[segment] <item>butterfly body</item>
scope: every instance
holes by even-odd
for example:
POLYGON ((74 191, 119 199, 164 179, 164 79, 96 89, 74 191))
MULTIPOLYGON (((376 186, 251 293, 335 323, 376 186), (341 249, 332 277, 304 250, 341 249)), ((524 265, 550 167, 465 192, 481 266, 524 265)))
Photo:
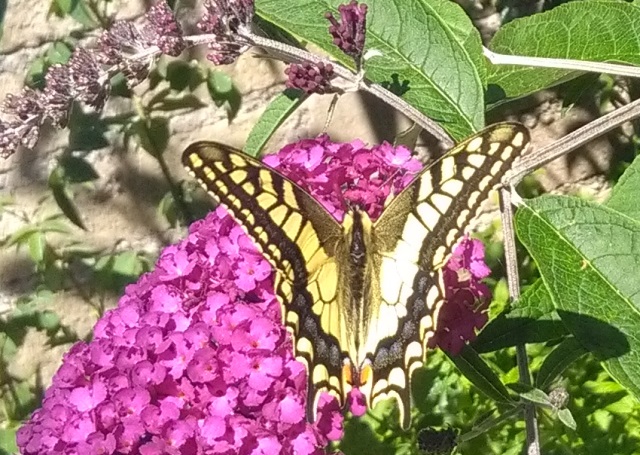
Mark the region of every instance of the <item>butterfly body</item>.
POLYGON ((356 386, 363 392, 369 407, 390 396, 400 403, 400 422, 405 429, 410 423, 410 374, 424 362, 427 341, 434 334, 438 311, 444 299, 443 286, 438 272, 491 188, 496 184, 528 142, 527 129, 517 124, 498 124, 461 143, 419 174, 416 179, 389 203, 377 219, 373 220, 358 206, 349 207, 341 223, 303 189, 277 171, 242 153, 216 143, 196 143, 187 148, 183 156, 184 165, 237 220, 271 263, 276 271, 275 289, 282 306, 283 322, 292 332, 296 357, 307 366, 309 395, 307 413, 314 420, 320 392, 327 391, 344 403, 351 389, 356 386))

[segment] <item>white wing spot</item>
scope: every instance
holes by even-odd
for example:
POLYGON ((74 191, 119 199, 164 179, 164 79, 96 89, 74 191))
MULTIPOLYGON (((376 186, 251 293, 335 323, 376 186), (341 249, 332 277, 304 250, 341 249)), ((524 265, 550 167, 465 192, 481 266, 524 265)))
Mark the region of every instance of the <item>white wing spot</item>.
POLYGON ((419 200, 426 200, 433 191, 433 188, 432 184, 430 180, 430 175, 425 175, 422 179, 420 183, 419 192, 419 200))
POLYGON ((468 156, 467 161, 468 163, 477 168, 481 168, 487 158, 483 155, 479 154, 472 154, 468 156))
POLYGON ((493 155, 499 150, 502 145, 501 143, 495 142, 490 145, 487 155, 493 155))
POLYGON ((445 181, 441 188, 442 191, 454 197, 462 191, 464 185, 462 181, 458 180, 452 180, 445 181))
POLYGON ((503 160, 508 160, 513 154, 513 147, 509 146, 505 146, 505 147, 500 157, 503 160))
POLYGON ((440 171, 441 173, 441 181, 444 181, 452 179, 454 177, 456 168, 455 161, 452 156, 447 159, 444 159, 441 163, 440 171))
POLYGON ((465 166, 462 171, 462 176, 464 180, 470 180, 473 176, 475 174, 476 170, 475 168, 469 166, 465 166))
POLYGON ((440 219, 440 215, 436 209, 428 202, 423 202, 418 205, 416 210, 421 218, 422 223, 424 223, 431 231, 440 219))
POLYGON ((438 247, 434 254, 433 259, 433 269, 438 268, 444 265, 444 263, 446 256, 446 252, 447 248, 443 245, 439 247, 438 247))
POLYGON ((418 359, 422 359, 423 349, 420 343, 416 341, 412 341, 407 347, 405 353, 405 357, 404 362, 405 366, 408 366, 412 360, 418 359))
POLYGON ((503 161, 497 161, 499 162, 494 163, 490 171, 491 176, 492 175, 496 175, 499 174, 504 163, 503 161))
POLYGON ((480 149, 484 141, 484 137, 476 137, 469 142, 466 148, 467 152, 475 152, 480 149))
POLYGON ((524 143, 524 134, 520 132, 513 137, 513 138, 511 142, 516 147, 522 147, 522 146, 524 143))
POLYGON ((467 221, 468 217, 470 213, 470 210, 466 209, 465 209, 460 212, 460 213, 456 221, 456 226, 460 228, 464 227, 464 226, 467 221))
POLYGON ((394 368, 389 375, 389 382, 398 386, 404 389, 407 385, 406 376, 402 368, 394 368))
POLYGON ((451 203, 452 199, 451 197, 441 193, 436 193, 431 196, 431 200, 433 204, 441 214, 444 214, 448 209, 451 203))

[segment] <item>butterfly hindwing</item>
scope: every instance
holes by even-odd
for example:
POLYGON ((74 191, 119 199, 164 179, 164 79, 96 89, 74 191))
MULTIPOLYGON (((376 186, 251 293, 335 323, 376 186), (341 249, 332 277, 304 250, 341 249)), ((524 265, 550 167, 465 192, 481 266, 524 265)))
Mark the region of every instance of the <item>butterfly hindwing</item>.
POLYGON ((481 204, 528 143, 528 132, 525 127, 513 122, 491 126, 454 147, 440 159, 424 169, 410 185, 392 200, 373 226, 374 239, 379 267, 380 309, 372 315, 370 337, 376 344, 373 356, 373 382, 371 394, 372 407, 383 398, 395 397, 399 402, 403 427, 407 428, 409 421, 410 391, 409 383, 412 371, 424 362, 426 344, 434 332, 438 309, 443 301, 444 291, 437 272, 445 263, 455 245, 463 236, 465 228, 476 214, 481 204), (390 326, 380 320, 389 320, 391 314, 397 315, 397 323, 390 326))
POLYGON ((342 227, 318 202, 296 184, 262 163, 232 148, 214 142, 199 142, 189 146, 183 155, 183 163, 217 201, 226 208, 260 249, 276 271, 275 288, 281 302, 283 321, 292 331, 296 357, 307 366, 310 387, 309 414, 315 416, 315 407, 320 391, 328 391, 344 403, 344 392, 340 381, 343 355, 340 348, 340 340, 344 327, 338 303, 338 263, 342 256, 344 239, 342 227))

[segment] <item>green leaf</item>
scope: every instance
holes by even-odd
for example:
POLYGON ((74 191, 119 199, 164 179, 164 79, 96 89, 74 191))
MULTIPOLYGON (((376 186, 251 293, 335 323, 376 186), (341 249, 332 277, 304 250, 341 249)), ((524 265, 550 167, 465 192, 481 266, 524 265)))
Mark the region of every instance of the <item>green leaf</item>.
POLYGON ((553 381, 563 373, 572 363, 580 358, 588 352, 583 347, 574 337, 569 337, 553 349, 551 353, 547 355, 540 368, 537 374, 535 383, 538 388, 545 390, 552 385, 553 381))
POLYGON ((46 54, 46 58, 47 62, 51 65, 56 64, 64 64, 68 62, 73 52, 73 48, 68 44, 64 42, 60 41, 56 41, 48 48, 46 54))
POLYGON ((16 436, 17 430, 21 427, 17 422, 5 428, 0 426, 0 453, 13 454, 19 453, 16 441, 16 436))
POLYGON ((555 310, 551 297, 541 280, 537 280, 534 284, 527 288, 519 300, 513 303, 511 311, 501 314, 490 322, 479 334, 477 338, 471 345, 479 352, 490 352, 507 347, 512 347, 520 344, 545 342, 562 337, 567 331, 555 310))
POLYGON ((469 346, 465 346, 463 350, 459 355, 454 356, 445 352, 449 358, 467 379, 485 394, 489 397, 498 402, 509 403, 513 401, 507 389, 494 372, 482 359, 474 349, 469 346))
POLYGON ((45 220, 37 224, 37 229, 43 232, 59 233, 64 234, 69 234, 71 231, 69 225, 62 221, 62 216, 58 215, 57 217, 45 220))
POLYGON ((111 87, 109 92, 109 96, 112 97, 116 96, 128 98, 132 98, 132 93, 131 89, 127 85, 127 80, 123 73, 119 72, 111 76, 110 83, 111 87))
POLYGON ((640 223, 614 210, 575 198, 555 196, 545 196, 524 202, 516 214, 516 229, 519 237, 537 263, 542 278, 566 327, 583 346, 598 357, 612 377, 636 396, 640 398, 640 283, 637 272, 640 261, 640 223))
POLYGON ((178 92, 188 89, 192 91, 196 88, 204 81, 198 65, 182 60, 177 59, 169 62, 166 66, 166 79, 172 89, 178 92))
POLYGON ((97 180, 99 176, 91 164, 82 157, 75 157, 70 155, 66 155, 59 160, 59 165, 63 173, 64 180, 69 183, 83 183, 89 181, 97 180))
POLYGON ((194 110, 207 106, 197 96, 190 94, 186 94, 181 96, 175 97, 167 96, 157 102, 153 107, 154 110, 163 111, 171 111, 185 109, 194 110))
POLYGON ((126 251, 115 256, 113 263, 112 270, 116 274, 133 279, 137 278, 144 270, 144 265, 140 257, 136 252, 130 251, 126 251))
MULTIPOLYGON (((425 115, 440 123, 454 138, 459 140, 484 126, 484 65, 480 36, 464 11, 457 5, 446 0, 368 0, 366 51, 370 50, 380 54, 372 57, 365 64, 366 77, 377 84, 393 84, 394 77, 400 84, 408 83, 408 90, 402 97, 425 115)), ((323 16, 328 10, 339 17, 337 6, 345 2, 341 0, 322 1, 304 0, 258 0, 256 4, 257 12, 262 18, 289 33, 319 47, 344 65, 353 67, 353 62, 334 45, 327 29, 329 24, 323 16)))
POLYGON ((86 230, 83 220, 77 208, 67 187, 63 169, 58 165, 51 173, 49 177, 48 184, 51 191, 58 206, 65 216, 74 224, 84 230, 86 230))
POLYGON ((45 75, 50 66, 56 63, 66 64, 74 49, 68 44, 62 41, 54 41, 48 48, 44 55, 34 60, 30 65, 25 79, 25 83, 32 88, 44 89, 45 83, 45 75))
POLYGON ((181 219, 180 212, 175 203, 175 200, 171 192, 167 192, 160 201, 157 210, 158 214, 164 217, 171 226, 176 226, 181 219))
POLYGON ((49 311, 43 311, 38 313, 38 319, 39 327, 45 330, 54 331, 59 328, 61 323, 60 318, 55 312, 49 311))
POLYGON ((577 425, 574 418, 573 417, 570 410, 565 408, 566 409, 562 409, 557 412, 558 419, 566 426, 571 429, 575 431, 577 429, 577 425))
POLYGON ((509 387, 516 391, 518 395, 527 400, 534 403, 548 407, 553 407, 549 397, 546 393, 539 389, 520 383, 515 383, 513 384, 509 384, 509 387))
POLYGON ((6 241, 6 246, 12 246, 12 245, 28 243, 30 237, 35 233, 40 232, 44 233, 49 232, 68 234, 70 231, 67 225, 58 221, 50 220, 51 221, 46 221, 33 225, 26 225, 12 233, 6 241))
POLYGON ((153 117, 149 119, 141 119, 133 124, 133 129, 137 136, 141 147, 155 157, 159 157, 166 149, 169 138, 169 129, 167 119, 162 117, 153 117))
POLYGON ((88 6, 85 1, 79 0, 54 0, 50 8, 50 12, 60 17, 69 16, 84 26, 92 28, 100 25, 91 10, 88 6))
POLYGON ((255 15, 254 17, 253 24, 265 35, 262 35, 269 38, 291 46, 302 48, 305 46, 295 37, 281 28, 272 23, 262 19, 259 15, 255 15))
POLYGON ((28 244, 29 246, 29 253, 32 260, 36 263, 42 263, 45 257, 46 241, 45 237, 42 232, 34 232, 29 238, 28 244))
POLYGON ((616 184, 613 189, 610 197, 606 204, 609 208, 616 210, 628 216, 636 221, 640 222, 640 204, 638 204, 638 196, 640 193, 640 158, 636 158, 625 171, 616 184))
POLYGON ((104 119, 102 118, 100 113, 88 111, 84 112, 82 108, 75 105, 71 111, 68 123, 69 131, 69 150, 74 151, 91 151, 109 146, 109 142, 106 137, 108 131, 108 127, 104 119))
POLYGON ((267 142, 277 129, 295 110, 307 97, 301 91, 285 90, 285 92, 277 96, 272 100, 254 126, 247 139, 244 149, 245 153, 254 156, 258 156, 260 152, 267 142))
POLYGON ((220 107, 222 106, 226 109, 229 120, 230 121, 234 119, 238 112, 241 104, 241 96, 239 92, 228 75, 218 70, 209 69, 207 79, 207 87, 210 95, 216 106, 220 107))
MULTIPOLYGON (((589 0, 585 1, 566 3, 546 12, 515 20, 501 27, 491 41, 490 48, 497 53, 528 56, 562 58, 608 62, 618 62, 636 64, 640 64, 640 42, 637 38, 640 33, 640 6, 615 0, 589 0)), ((584 73, 566 70, 509 65, 496 65, 491 67, 488 80, 490 86, 499 86, 506 98, 520 97, 576 77, 584 73)))

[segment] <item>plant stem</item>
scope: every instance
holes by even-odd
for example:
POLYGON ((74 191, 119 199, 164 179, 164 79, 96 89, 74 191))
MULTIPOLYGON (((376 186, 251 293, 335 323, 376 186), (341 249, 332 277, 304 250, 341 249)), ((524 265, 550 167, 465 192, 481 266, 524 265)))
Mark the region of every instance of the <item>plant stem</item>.
POLYGON ((640 77, 640 68, 629 65, 627 65, 568 59, 553 58, 526 56, 499 54, 493 52, 488 49, 483 47, 483 53, 492 64, 499 65, 513 65, 560 69, 568 71, 580 71, 613 74, 623 76, 636 77, 640 77))
MULTIPOLYGON (((161 150, 157 150, 150 154, 157 160, 164 177, 169 186, 171 194, 187 225, 191 224, 194 220, 194 217, 184 199, 184 195, 181 187, 176 182, 171 173, 161 150)), ((134 109, 135 111, 142 121, 147 122, 148 118, 146 109, 140 97, 135 96, 132 100, 134 109)))
POLYGON ((455 144, 442 127, 396 95, 378 84, 367 81, 360 75, 354 73, 347 68, 337 63, 295 47, 250 33, 246 33, 242 36, 255 46, 261 47, 283 58, 287 61, 331 64, 337 76, 353 84, 356 89, 365 91, 370 93, 402 113, 420 126, 438 140, 446 148, 450 148, 455 144))
POLYGON ((166 181, 169 185, 171 194, 187 225, 191 224, 194 220, 194 217, 184 199, 184 195, 181 186, 177 184, 177 183, 171 174, 166 162, 162 153, 159 153, 156 157, 166 181))
MULTIPOLYGON (((517 263, 513 211, 513 207, 511 197, 511 187, 500 189, 501 221, 502 219, 505 252, 507 281, 511 302, 515 301, 520 297, 519 274, 517 263)), ((526 433, 527 455, 541 455, 540 447, 539 436, 535 404, 526 401, 523 406, 526 433)), ((516 354, 519 377, 519 381, 526 385, 531 385, 531 377, 529 369, 526 347, 523 343, 516 346, 516 354)))

